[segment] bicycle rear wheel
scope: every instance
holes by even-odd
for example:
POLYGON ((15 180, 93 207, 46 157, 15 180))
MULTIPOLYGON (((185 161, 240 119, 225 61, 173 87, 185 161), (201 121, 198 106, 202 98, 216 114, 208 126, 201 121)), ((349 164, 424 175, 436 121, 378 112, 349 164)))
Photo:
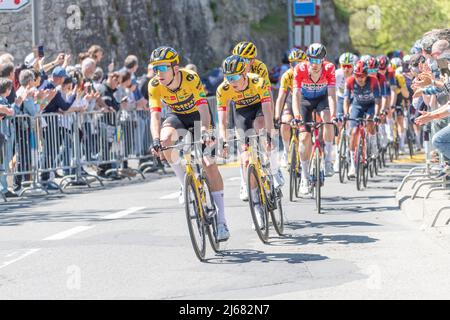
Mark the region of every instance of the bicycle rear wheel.
POLYGON ((253 222, 257 233, 261 241, 265 244, 268 242, 269 234, 269 215, 267 206, 267 202, 264 203, 262 194, 266 190, 262 190, 259 182, 259 178, 258 173, 255 166, 253 164, 248 166, 248 173, 247 175, 248 179, 247 184, 248 190, 249 204, 253 222), (262 208, 262 214, 259 220, 256 215, 259 213, 255 209, 255 204, 260 204, 262 208), (255 185, 257 190, 256 194, 259 194, 259 199, 255 199, 252 191, 251 185, 255 185))
POLYGON ((185 209, 188 226, 189 233, 192 245, 195 253, 197 257, 200 261, 204 261, 206 250, 205 225, 201 216, 200 210, 202 205, 199 201, 196 191, 197 190, 194 182, 192 176, 186 175, 185 179, 184 188, 185 209))

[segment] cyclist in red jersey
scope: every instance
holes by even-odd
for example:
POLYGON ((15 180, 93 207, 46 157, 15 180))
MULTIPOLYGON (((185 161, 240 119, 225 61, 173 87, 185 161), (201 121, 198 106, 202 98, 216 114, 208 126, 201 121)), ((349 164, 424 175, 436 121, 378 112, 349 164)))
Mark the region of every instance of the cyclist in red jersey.
MULTIPOLYGON (((313 111, 317 112, 325 122, 329 122, 336 117, 336 92, 335 87, 336 83, 335 72, 335 68, 333 64, 325 60, 326 54, 326 48, 322 44, 314 43, 307 50, 308 61, 300 63, 294 70, 293 103, 294 123, 299 124, 302 119, 305 123, 313 120, 312 115, 313 111)), ((302 179, 300 189, 300 193, 305 194, 310 193, 309 180, 309 172, 310 158, 312 150, 311 129, 309 126, 304 126, 301 130, 299 149, 302 167, 302 179)), ((334 127, 331 125, 324 125, 325 154, 325 175, 330 177, 334 175, 333 165, 332 161, 333 157, 333 151, 334 127)))
MULTIPOLYGON (((344 108, 344 112, 348 115, 350 108, 350 119, 359 119, 364 118, 367 114, 367 118, 372 119, 377 119, 380 111, 380 103, 381 97, 379 83, 375 76, 369 76, 367 66, 363 61, 358 61, 354 69, 354 75, 347 80, 345 92, 344 108), (353 98, 351 103, 350 107, 350 98, 353 98)), ((356 169, 355 156, 355 152, 357 147, 359 132, 357 128, 358 124, 355 120, 350 121, 351 134, 350 141, 351 165, 349 171, 349 177, 354 177, 356 169)), ((367 122, 368 140, 372 150, 372 156, 377 157, 377 148, 375 127, 373 122, 367 122)))

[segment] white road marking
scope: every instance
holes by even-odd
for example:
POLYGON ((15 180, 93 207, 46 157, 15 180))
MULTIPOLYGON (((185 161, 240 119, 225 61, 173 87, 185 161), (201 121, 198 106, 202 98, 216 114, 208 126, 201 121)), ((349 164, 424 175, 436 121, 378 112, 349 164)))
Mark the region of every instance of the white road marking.
POLYGON ((8 261, 7 261, 0 265, 0 269, 1 269, 5 267, 21 260, 32 254, 33 254, 42 249, 39 248, 35 248, 37 249, 30 249, 28 250, 23 254, 15 259, 8 261))
POLYGON ((102 217, 101 219, 109 220, 118 219, 133 213, 142 210, 146 208, 144 207, 133 207, 126 210, 125 210, 112 214, 102 217))
POLYGON ((228 181, 237 181, 241 179, 241 177, 231 177, 233 178, 229 178, 228 181))
POLYGON ((177 199, 179 196, 180 192, 178 191, 179 192, 175 192, 159 198, 161 200, 166 200, 177 199))
POLYGON ((94 228, 94 226, 78 226, 62 232, 56 234, 51 236, 44 239, 42 240, 45 241, 50 241, 61 240, 67 238, 71 236, 88 230, 92 228, 94 228))

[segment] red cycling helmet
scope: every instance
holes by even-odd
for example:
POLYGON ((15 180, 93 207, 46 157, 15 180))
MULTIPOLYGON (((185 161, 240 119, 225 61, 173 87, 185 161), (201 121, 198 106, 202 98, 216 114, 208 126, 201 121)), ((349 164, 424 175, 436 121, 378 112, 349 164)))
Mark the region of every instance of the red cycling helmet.
POLYGON ((353 72, 356 75, 367 75, 368 73, 368 68, 366 64, 362 61, 360 59, 355 65, 353 72))
POLYGON ((367 65, 367 66, 369 70, 372 69, 378 69, 379 64, 376 58, 374 57, 372 57, 368 60, 367 65))
POLYGON ((388 57, 384 55, 381 55, 377 57, 378 64, 378 68, 381 70, 386 70, 389 65, 389 59, 388 57))

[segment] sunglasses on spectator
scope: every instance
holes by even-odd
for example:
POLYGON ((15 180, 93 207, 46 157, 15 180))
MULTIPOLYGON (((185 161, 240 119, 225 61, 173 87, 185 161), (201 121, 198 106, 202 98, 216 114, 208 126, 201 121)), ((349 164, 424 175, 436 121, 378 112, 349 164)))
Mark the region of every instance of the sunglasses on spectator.
POLYGON ((229 83, 235 82, 240 80, 242 77, 242 75, 238 74, 234 75, 227 75, 226 78, 229 83))
POLYGON ((154 66, 153 69, 154 73, 158 73, 159 72, 163 73, 168 71, 170 67, 166 65, 161 65, 157 66, 154 66))
POLYGON ((323 59, 322 61, 322 59, 317 59, 311 58, 309 59, 310 63, 315 64, 322 64, 323 59))
POLYGON ((341 64, 341 68, 346 69, 352 69, 353 67, 353 65, 351 64, 341 64))

